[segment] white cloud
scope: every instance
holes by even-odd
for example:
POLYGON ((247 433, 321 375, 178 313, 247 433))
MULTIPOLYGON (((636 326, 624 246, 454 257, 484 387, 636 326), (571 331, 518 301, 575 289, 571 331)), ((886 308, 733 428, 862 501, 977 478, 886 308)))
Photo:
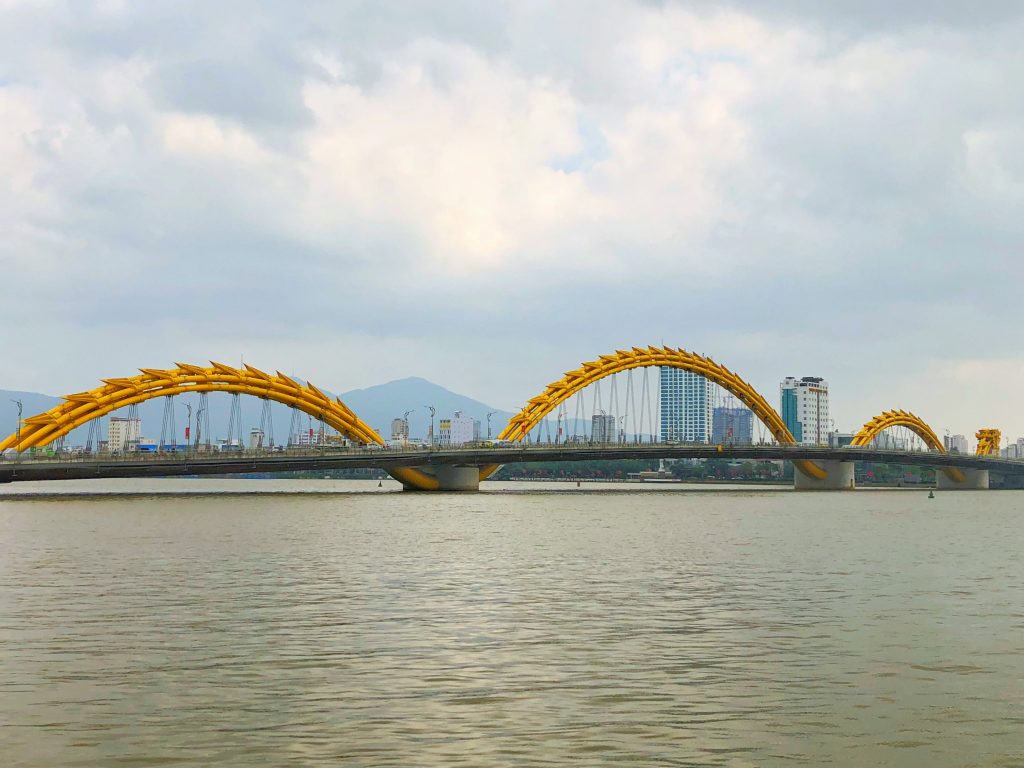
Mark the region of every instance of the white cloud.
MULTIPOLYGON (((480 12, 472 3, 415 9, 382 4, 372 13, 199 5, 168 11, 146 5, 10 6, 0 40, 0 213, 2 227, 0 305, 35 317, 27 340, 0 339, 0 353, 21 363, 7 386, 45 390, 98 355, 149 356, 226 357, 232 339, 267 358, 303 356, 314 369, 301 373, 338 390, 404 374, 428 375, 503 406, 530 396, 559 371, 617 346, 661 341, 706 351, 758 383, 805 372, 826 375, 846 398, 835 403, 837 422, 860 423, 876 408, 916 405, 886 400, 893 379, 908 382, 892 396, 927 399, 941 419, 964 424, 981 415, 964 406, 964 382, 933 375, 960 360, 1010 360, 1024 324, 1012 310, 1024 270, 1020 262, 1024 100, 1018 95, 1020 12, 981 8, 980 17, 1000 19, 999 29, 901 12, 888 27, 864 9, 810 10, 797 2, 770 14, 753 5, 643 4, 612 1, 550 7, 522 4, 480 12), (350 351, 344 363, 315 356, 318 347, 350 351), (67 360, 52 354, 70 339, 80 348, 67 360), (302 344, 288 338, 291 325, 302 325, 302 344), (355 378, 351 359, 366 354, 355 378)), ((1006 430, 1024 433, 1009 391, 1001 394, 1006 430)))

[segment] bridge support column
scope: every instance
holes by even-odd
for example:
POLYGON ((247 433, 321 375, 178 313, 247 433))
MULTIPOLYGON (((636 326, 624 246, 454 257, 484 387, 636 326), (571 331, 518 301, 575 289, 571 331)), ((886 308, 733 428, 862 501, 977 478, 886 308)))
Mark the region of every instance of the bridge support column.
POLYGON ((855 489, 854 474, 855 463, 851 461, 842 461, 826 460, 817 462, 827 473, 827 478, 819 479, 806 475, 798 469, 794 469, 794 489, 799 490, 851 490, 855 489))
POLYGON ((965 478, 964 482, 957 482, 949 478, 941 471, 936 471, 936 487, 941 490, 989 490, 989 471, 976 469, 962 469, 961 471, 965 478))

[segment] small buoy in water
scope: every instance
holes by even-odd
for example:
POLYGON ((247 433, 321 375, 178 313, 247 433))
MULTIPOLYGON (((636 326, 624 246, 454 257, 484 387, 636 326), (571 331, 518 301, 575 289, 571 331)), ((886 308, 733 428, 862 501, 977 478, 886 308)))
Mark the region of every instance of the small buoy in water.
POLYGON ((928 498, 931 499, 935 498, 934 497, 934 492, 931 490, 930 489, 928 498))

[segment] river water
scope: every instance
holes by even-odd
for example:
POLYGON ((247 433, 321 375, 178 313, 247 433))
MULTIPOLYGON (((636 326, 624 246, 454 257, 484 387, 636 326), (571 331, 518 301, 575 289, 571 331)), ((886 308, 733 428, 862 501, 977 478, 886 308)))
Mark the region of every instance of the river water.
POLYGON ((693 490, 682 486, 492 483, 480 494, 402 494, 388 482, 150 480, 13 486, 0 489, 0 752, 4 766, 262 765, 467 766, 547 765, 758 766, 769 765, 1024 766, 1024 493, 892 491, 820 494, 770 490, 693 490))

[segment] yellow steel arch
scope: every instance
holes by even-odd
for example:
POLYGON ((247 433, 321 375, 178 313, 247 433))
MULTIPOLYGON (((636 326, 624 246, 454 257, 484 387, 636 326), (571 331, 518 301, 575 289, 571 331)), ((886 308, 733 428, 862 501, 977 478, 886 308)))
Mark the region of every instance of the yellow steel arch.
MULTIPOLYGON (((904 426, 920 437, 930 449, 945 453, 945 448, 942 442, 931 428, 919 417, 910 412, 902 410, 890 410, 882 413, 865 423, 852 440, 851 446, 868 447, 881 432, 892 427, 904 426)), ((941 470, 952 480, 956 482, 964 482, 965 477, 961 471, 954 467, 946 467, 941 470)))
MULTIPOLYGON (((338 398, 331 398, 311 383, 302 384, 279 372, 272 376, 248 364, 237 368, 214 362, 208 368, 180 363, 173 369, 140 369, 141 373, 135 377, 105 379, 103 386, 84 392, 66 396, 63 403, 41 414, 25 419, 19 436, 17 431, 0 442, 0 452, 13 448, 20 451, 49 444, 82 425, 119 409, 154 398, 193 392, 229 392, 269 399, 298 409, 323 421, 354 442, 383 445, 384 441, 376 431, 360 419, 338 398)), ((430 490, 438 488, 437 480, 416 469, 390 469, 390 474, 403 483, 430 490)))
POLYGON ((214 362, 209 368, 180 363, 173 369, 140 369, 141 374, 133 377, 105 379, 103 386, 84 392, 66 396, 63 403, 43 413, 24 420, 19 441, 17 431, 0 443, 0 451, 15 447, 19 451, 48 444, 84 424, 118 409, 154 398, 193 392, 226 392, 244 394, 276 401, 299 409, 322 420, 350 439, 361 444, 383 444, 383 440, 375 430, 361 420, 338 398, 333 399, 311 384, 302 384, 279 372, 274 376, 248 365, 236 368, 214 362))
MULTIPOLYGON (((795 440, 780 416, 756 390, 734 372, 706 357, 681 349, 651 346, 646 348, 633 347, 630 351, 617 350, 613 355, 602 355, 596 360, 584 363, 577 369, 567 372, 564 377, 548 385, 544 392, 528 401, 526 405, 509 423, 498 438, 516 441, 522 440, 530 430, 561 403, 591 384, 610 375, 631 369, 645 367, 673 367, 699 374, 733 394, 769 429, 775 440, 782 444, 794 444, 795 440)), ((822 479, 828 475, 824 469, 812 461, 800 460, 793 462, 800 471, 811 477, 822 479)), ((497 469, 496 465, 482 469, 481 478, 487 477, 497 469)))
POLYGON ((999 455, 999 447, 1001 440, 1001 433, 999 429, 987 428, 981 428, 976 433, 976 437, 978 441, 976 455, 980 456, 999 455))

